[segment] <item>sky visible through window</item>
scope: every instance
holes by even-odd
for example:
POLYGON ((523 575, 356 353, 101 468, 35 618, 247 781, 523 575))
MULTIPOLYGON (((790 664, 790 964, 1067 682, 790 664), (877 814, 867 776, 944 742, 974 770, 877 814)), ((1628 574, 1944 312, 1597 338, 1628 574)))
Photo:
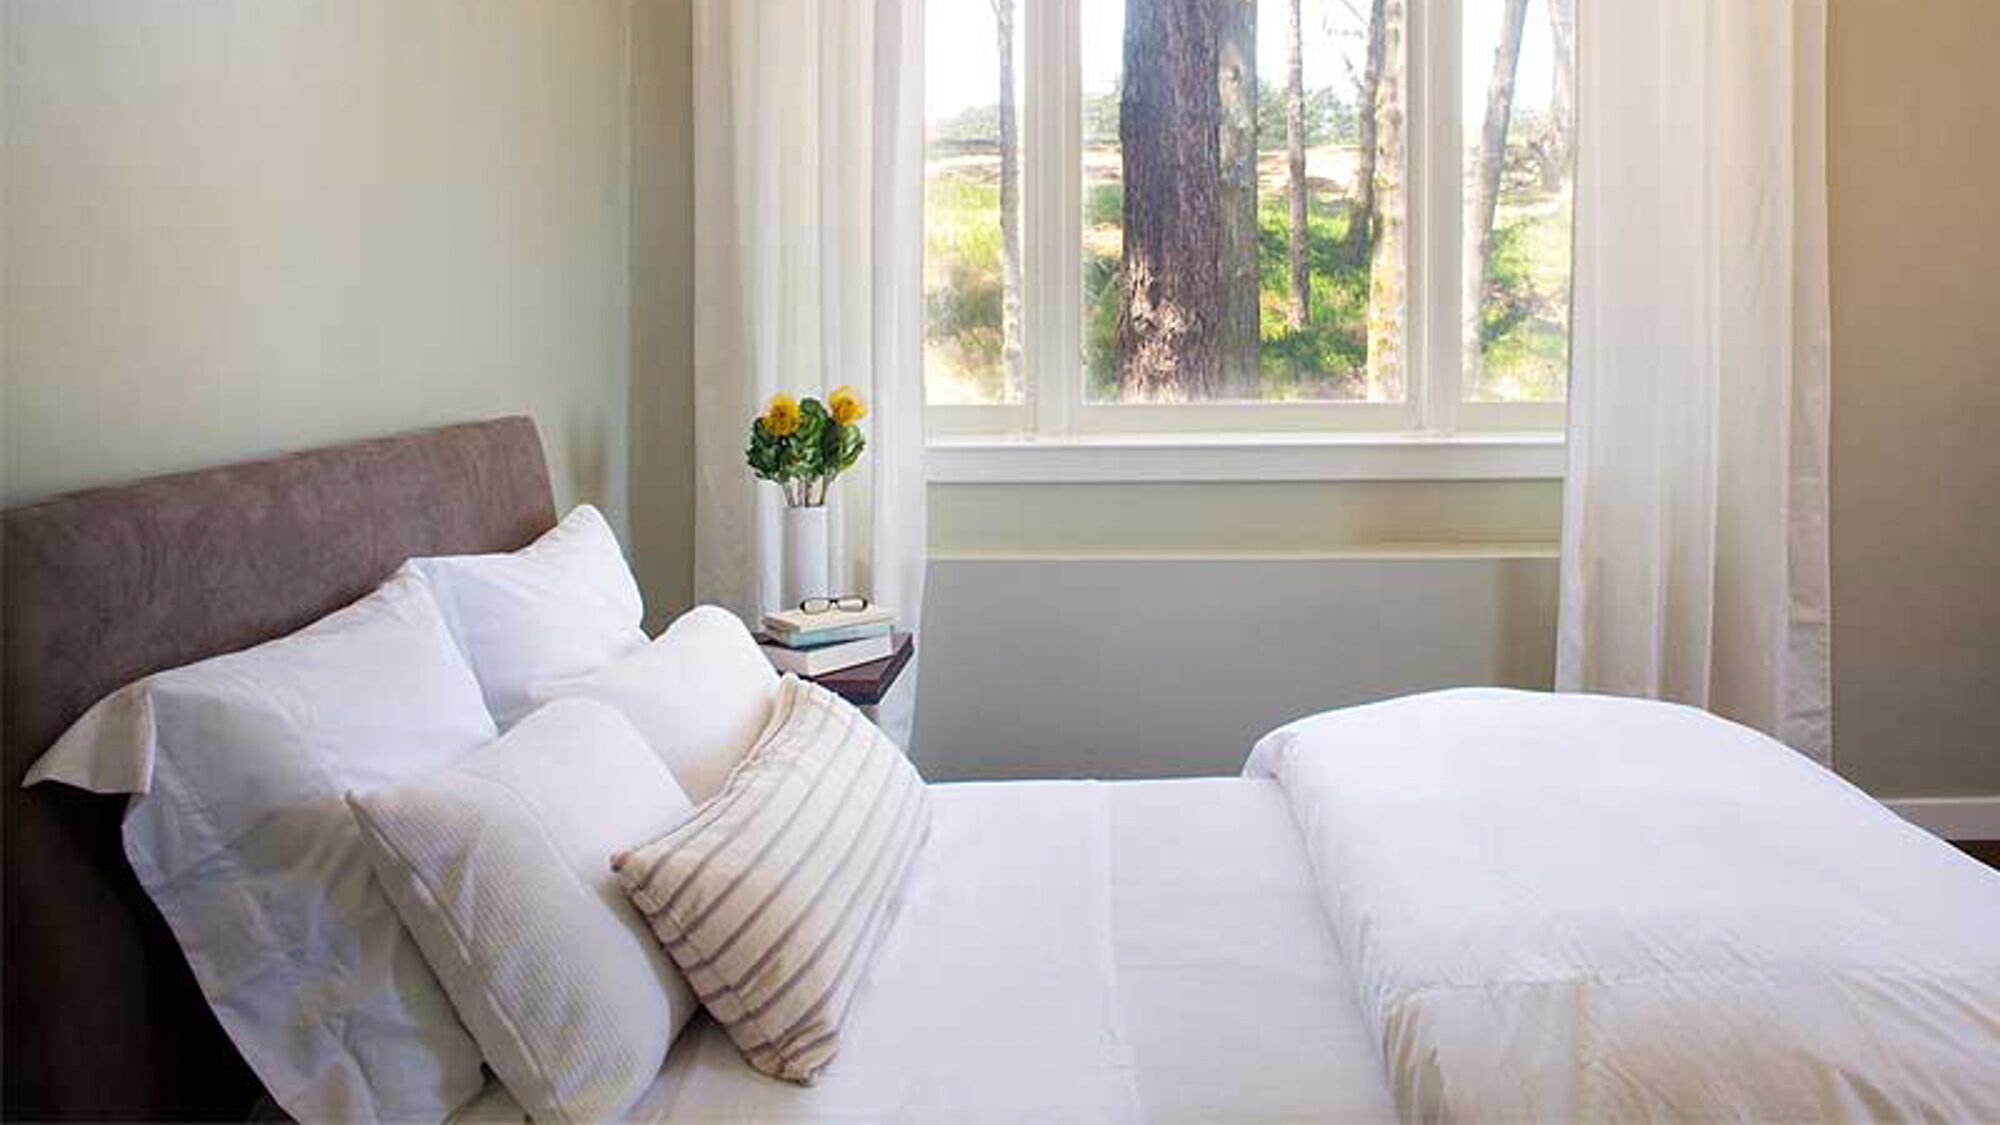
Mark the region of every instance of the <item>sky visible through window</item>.
MULTIPOLYGON (((999 78, 991 0, 929 0, 926 11, 926 55, 927 61, 926 118, 935 124, 972 108, 993 104, 999 78)), ((1354 22, 1349 4, 1336 0, 1303 0, 1303 21, 1307 29, 1320 29, 1315 45, 1333 44, 1334 49, 1301 53, 1306 86, 1317 89, 1350 82, 1349 74, 1359 70, 1366 43, 1354 35, 1328 36, 1329 30, 1350 28, 1354 22)), ((1516 96, 1527 105, 1547 105, 1553 80, 1552 39, 1546 20, 1529 19, 1523 38, 1516 96)), ((1120 0, 1084 0, 1079 14, 1083 42, 1116 44, 1122 37, 1125 4, 1120 0)), ((1501 29, 1497 18, 1467 19, 1466 57, 1491 59, 1501 29)), ((1083 85, 1086 90, 1113 90, 1122 64, 1116 54, 1098 54, 1084 59, 1083 85)), ((1283 59, 1285 28, 1273 4, 1270 18, 1260 18, 1256 52, 1260 60, 1283 59)), ((1467 120, 1477 120, 1483 112, 1484 84, 1465 82, 1464 109, 1467 120)), ((1474 0, 1468 8, 1479 9, 1482 0, 1474 0)))

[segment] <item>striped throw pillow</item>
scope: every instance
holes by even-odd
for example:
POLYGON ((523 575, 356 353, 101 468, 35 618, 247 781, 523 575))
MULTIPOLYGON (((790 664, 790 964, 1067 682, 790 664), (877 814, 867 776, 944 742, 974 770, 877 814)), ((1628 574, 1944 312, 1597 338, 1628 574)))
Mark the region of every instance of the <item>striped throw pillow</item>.
POLYGON ((890 921, 901 885, 929 824, 923 781, 898 748, 852 706, 823 689, 787 675, 779 687, 770 722, 718 795, 672 832, 612 859, 622 884, 696 993, 754 1067, 775 1077, 809 1084, 833 1056, 860 978, 890 921))

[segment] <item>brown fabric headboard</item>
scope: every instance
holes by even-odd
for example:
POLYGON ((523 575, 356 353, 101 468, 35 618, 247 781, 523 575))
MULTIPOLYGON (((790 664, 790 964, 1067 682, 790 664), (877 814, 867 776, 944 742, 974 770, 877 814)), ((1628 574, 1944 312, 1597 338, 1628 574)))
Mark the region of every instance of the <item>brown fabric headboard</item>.
POLYGON ((128 869, 118 834, 124 799, 91 795, 56 785, 19 789, 25 771, 77 716, 100 697, 147 674, 282 636, 363 595, 410 556, 515 550, 553 525, 555 514, 546 465, 533 421, 518 417, 433 430, 79 493, 8 511, 0 525, 0 727, 4 764, 4 1115, 8 1118, 241 1119, 262 1091, 205 1005, 170 933, 128 869))

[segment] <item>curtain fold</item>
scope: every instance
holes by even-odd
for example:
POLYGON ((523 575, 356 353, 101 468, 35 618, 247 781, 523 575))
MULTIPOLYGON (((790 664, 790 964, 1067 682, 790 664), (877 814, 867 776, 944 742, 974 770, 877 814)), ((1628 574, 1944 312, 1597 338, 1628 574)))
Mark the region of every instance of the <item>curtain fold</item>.
POLYGON ((1622 0, 1579 6, 1579 114, 1572 369, 1557 658, 1557 689, 1647 696, 1694 704, 1773 734, 1814 759, 1830 764, 1832 755, 1827 471, 1830 380, 1825 156, 1825 0, 1622 0))
MULTIPOLYGON (((782 503, 777 487, 755 481, 744 464, 747 426, 773 392, 822 396, 841 385, 853 386, 868 404, 867 449, 857 467, 834 482, 829 501, 829 572, 841 592, 859 592, 897 610, 902 628, 918 628, 924 584, 925 511, 921 387, 922 144, 921 0, 696 0, 694 11, 695 256, 696 596, 754 620, 779 597, 782 503)), ((891 737, 908 746, 917 677, 913 662, 876 715, 891 737)))

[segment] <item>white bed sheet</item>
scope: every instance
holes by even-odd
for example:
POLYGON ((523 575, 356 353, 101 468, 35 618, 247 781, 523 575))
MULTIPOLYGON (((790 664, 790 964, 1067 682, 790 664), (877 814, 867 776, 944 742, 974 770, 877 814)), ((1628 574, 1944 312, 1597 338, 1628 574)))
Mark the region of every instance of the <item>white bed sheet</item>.
MULTIPOLYGON (((978 783, 934 786, 934 825, 897 920, 867 982, 841 1054, 813 1088, 763 1078, 744 1064, 717 1025, 699 1018, 678 1041, 661 1076, 632 1112, 639 1121, 955 1120, 968 1121, 1394 1120, 1390 1093, 1281 792, 1270 781, 1232 778, 1175 781, 978 783)), ((522 1113, 495 1082, 458 1121, 520 1121, 522 1113)))

